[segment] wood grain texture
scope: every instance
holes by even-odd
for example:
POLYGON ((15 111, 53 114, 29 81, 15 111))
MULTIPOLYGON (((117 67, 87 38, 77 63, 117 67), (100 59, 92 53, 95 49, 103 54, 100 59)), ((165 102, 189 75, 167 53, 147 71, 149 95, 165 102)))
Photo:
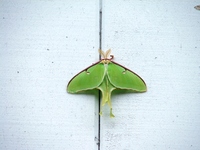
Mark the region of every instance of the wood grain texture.
POLYGON ((96 3, 92 0, 87 0, 86 2, 74 1, 20 1, 11 0, 7 1, 1 1, 0 17, 1 21, 0 26, 0 46, 0 83, 1 87, 0 92, 0 150, 10 149, 27 150, 58 149, 62 150, 87 149, 97 149, 95 138, 96 132, 96 117, 98 113, 95 114, 96 97, 93 95, 74 95, 66 93, 66 87, 69 80, 78 72, 95 62, 95 55, 97 55, 98 45, 96 39, 98 28, 97 18, 98 14, 96 3))
MULTIPOLYGON (((23 150, 30 149, 62 149, 71 150, 78 149, 87 150, 98 149, 97 144, 98 114, 97 95, 74 95, 66 93, 66 86, 69 80, 77 73, 98 60, 99 12, 99 3, 92 0, 81 2, 75 1, 11 1, 1 1, 0 17, 1 21, 0 26, 0 122, 0 149, 18 149, 23 150)), ((200 21, 200 12, 193 8, 200 3, 194 0, 185 0, 180 2, 170 1, 152 1, 110 0, 103 2, 103 28, 102 33, 103 51, 111 48, 114 55, 114 60, 135 72, 143 78, 147 84, 148 89, 147 93, 112 95, 113 112, 116 117, 112 119, 109 116, 109 107, 103 107, 103 115, 101 119, 101 150, 131 150, 135 149, 144 150, 164 150, 169 149, 178 150, 182 149, 200 150, 200 144, 200 85, 200 21)))
POLYGON ((196 150, 200 149, 200 145, 199 141, 200 137, 200 61, 200 21, 199 23, 200 13, 193 7, 198 4, 197 1, 185 0, 180 2, 170 1, 161 1, 157 2, 153 1, 110 0, 103 3, 103 49, 111 48, 115 57, 114 61, 120 63, 138 74, 144 79, 147 84, 148 91, 146 93, 114 95, 112 97, 113 113, 117 116, 113 119, 109 119, 107 108, 103 111, 107 111, 101 119, 101 149, 106 150, 131 150, 135 149, 144 150, 164 150, 171 149, 175 150, 186 149, 196 150))

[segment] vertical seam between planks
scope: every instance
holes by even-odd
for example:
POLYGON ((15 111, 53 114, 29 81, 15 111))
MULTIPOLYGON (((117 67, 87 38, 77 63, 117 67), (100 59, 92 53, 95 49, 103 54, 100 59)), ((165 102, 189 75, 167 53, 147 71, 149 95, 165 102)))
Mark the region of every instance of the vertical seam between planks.
MULTIPOLYGON (((102 47, 102 1, 104 0, 99 0, 99 48, 101 51, 102 47)), ((100 127, 101 123, 101 118, 99 114, 98 115, 98 150, 100 150, 100 144, 101 146, 100 142, 101 134, 100 129, 101 131, 101 125, 100 127)), ((100 91, 98 92, 99 96, 99 108, 98 112, 100 112, 101 102, 101 98, 100 93, 101 95, 100 91)), ((101 56, 99 53, 99 60, 101 60, 101 56)))

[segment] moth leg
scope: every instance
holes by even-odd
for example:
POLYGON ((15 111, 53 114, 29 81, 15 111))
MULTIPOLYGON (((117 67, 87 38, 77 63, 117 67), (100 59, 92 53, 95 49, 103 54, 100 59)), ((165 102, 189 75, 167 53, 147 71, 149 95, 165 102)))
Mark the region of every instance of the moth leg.
POLYGON ((102 109, 99 113, 100 116, 102 116, 102 109))

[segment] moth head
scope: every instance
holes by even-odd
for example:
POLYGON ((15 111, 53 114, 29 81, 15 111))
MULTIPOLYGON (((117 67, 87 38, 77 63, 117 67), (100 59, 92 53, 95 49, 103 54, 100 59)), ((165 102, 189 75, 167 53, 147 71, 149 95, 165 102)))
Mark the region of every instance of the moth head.
POLYGON ((114 55, 110 55, 111 51, 111 49, 109 49, 105 52, 99 49, 99 54, 104 58, 101 60, 110 60, 110 62, 113 58, 114 60, 114 55), (107 57, 111 56, 110 57, 110 58, 107 57))

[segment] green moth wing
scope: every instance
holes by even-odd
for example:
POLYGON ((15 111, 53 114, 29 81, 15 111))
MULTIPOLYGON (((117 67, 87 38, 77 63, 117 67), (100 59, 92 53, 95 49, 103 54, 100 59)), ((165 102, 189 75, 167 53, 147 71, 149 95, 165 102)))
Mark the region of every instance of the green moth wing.
POLYGON ((110 49, 105 52, 105 53, 101 50, 99 50, 100 55, 103 56, 103 59, 89 67, 85 69, 73 77, 69 82, 67 86, 67 91, 70 93, 78 93, 84 91, 96 89, 98 89, 101 91, 102 95, 101 107, 100 114, 102 114, 102 106, 106 105, 107 103, 110 108, 110 117, 114 117, 114 116, 112 112, 112 108, 111 95, 112 91, 118 89, 129 90, 133 92, 145 92, 147 89, 146 85, 144 81, 140 76, 128 69, 117 63, 111 60, 115 57, 112 55, 110 55, 110 58, 108 58, 111 51, 110 49))
POLYGON ((112 61, 109 61, 107 69, 108 77, 112 85, 117 88, 121 89, 125 89, 130 90, 136 92, 145 92, 147 89, 146 85, 142 78, 138 75, 130 70, 124 67, 119 64, 112 61))
POLYGON ((77 93, 82 91, 89 90, 96 88, 101 84, 104 78, 106 70, 103 63, 99 62, 98 62, 85 69, 73 77, 69 82, 67 86, 67 91, 70 93, 77 93))

